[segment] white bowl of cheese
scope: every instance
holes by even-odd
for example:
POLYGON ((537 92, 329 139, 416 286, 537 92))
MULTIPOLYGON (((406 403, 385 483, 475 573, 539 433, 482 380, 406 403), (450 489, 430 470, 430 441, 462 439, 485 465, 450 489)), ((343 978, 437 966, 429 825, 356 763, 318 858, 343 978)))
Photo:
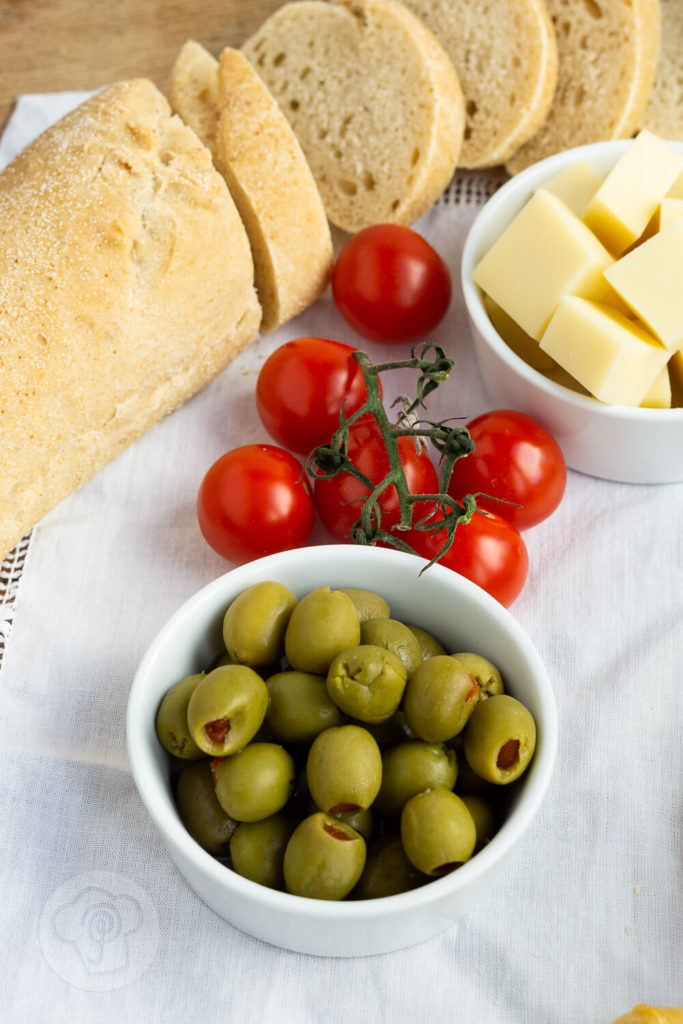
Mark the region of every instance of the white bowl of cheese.
POLYGON ((662 141, 644 131, 637 139, 587 145, 547 158, 510 179, 487 203, 472 226, 463 250, 462 285, 467 308, 474 329, 478 364, 489 396, 497 406, 515 408, 536 417, 556 436, 569 467, 594 476, 627 483, 663 483, 683 480, 683 287, 679 282, 683 257, 683 144, 662 141))

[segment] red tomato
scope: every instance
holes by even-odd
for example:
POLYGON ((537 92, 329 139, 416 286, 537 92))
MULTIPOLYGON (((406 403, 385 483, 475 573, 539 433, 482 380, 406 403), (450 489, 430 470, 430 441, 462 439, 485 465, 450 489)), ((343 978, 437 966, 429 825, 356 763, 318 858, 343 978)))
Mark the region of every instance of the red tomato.
MULTIPOLYGON (((507 520, 493 513, 475 512, 469 523, 457 525, 452 545, 438 563, 459 573, 478 585, 507 608, 518 597, 526 581, 528 570, 528 554, 523 538, 515 526, 507 520)), ((420 555, 432 559, 446 541, 445 530, 434 534, 413 530, 408 541, 420 555)))
POLYGON ((339 414, 343 403, 347 416, 357 410, 367 398, 366 390, 360 367, 352 355, 355 350, 352 346, 324 338, 304 337, 285 343, 270 355, 260 371, 256 388, 256 399, 259 416, 270 436, 279 444, 305 455, 309 454, 314 447, 328 442, 339 425, 339 414))
MULTIPOLYGON (((369 488, 345 471, 327 479, 317 478, 314 485, 315 506, 324 525, 340 540, 349 540, 351 528, 360 515, 364 499, 370 494, 369 488)), ((389 471, 390 465, 379 427, 373 417, 369 415, 362 418, 349 429, 348 455, 353 463, 375 484, 380 483, 389 471)), ((399 453, 408 486, 413 494, 438 492, 438 479, 436 471, 425 450, 419 453, 412 437, 400 437, 398 443, 399 453)), ((400 522, 400 512, 397 492, 392 485, 382 497, 381 528, 387 530, 400 522)), ((420 502, 413 514, 413 522, 425 514, 420 502)))
POLYGON ((511 410, 495 410, 476 417, 467 426, 475 445, 475 451, 456 460, 448 490, 456 500, 467 493, 482 492, 516 504, 477 498, 477 507, 486 508, 509 521, 522 530, 541 522, 557 508, 564 494, 566 483, 566 464, 558 443, 542 425, 526 414, 511 410))
POLYGON ((335 303, 343 316, 359 334, 373 341, 390 343, 416 341, 435 327, 444 317, 450 304, 452 287, 449 271, 443 259, 423 237, 407 227, 381 223, 361 230, 344 245, 333 268, 332 290, 335 303))
POLYGON ((288 452, 273 445, 252 444, 233 449, 222 456, 211 466, 200 485, 197 502, 197 515, 202 534, 211 547, 228 560, 240 563, 268 554, 301 546, 309 539, 315 520, 315 512, 309 483, 298 460, 288 452))

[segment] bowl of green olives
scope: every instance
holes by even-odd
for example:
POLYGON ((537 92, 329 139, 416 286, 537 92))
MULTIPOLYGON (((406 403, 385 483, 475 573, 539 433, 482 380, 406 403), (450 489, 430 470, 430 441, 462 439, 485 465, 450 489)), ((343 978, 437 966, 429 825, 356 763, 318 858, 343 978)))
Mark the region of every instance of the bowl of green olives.
POLYGON ((141 797, 183 879, 206 904, 232 925, 261 940, 296 951, 327 956, 372 955, 411 946, 452 927, 484 898, 541 806, 552 774, 557 748, 556 706, 548 674, 532 642, 512 615, 488 594, 451 570, 397 550, 324 544, 272 555, 236 568, 201 589, 175 613, 152 642, 134 677, 126 716, 129 763, 141 797))

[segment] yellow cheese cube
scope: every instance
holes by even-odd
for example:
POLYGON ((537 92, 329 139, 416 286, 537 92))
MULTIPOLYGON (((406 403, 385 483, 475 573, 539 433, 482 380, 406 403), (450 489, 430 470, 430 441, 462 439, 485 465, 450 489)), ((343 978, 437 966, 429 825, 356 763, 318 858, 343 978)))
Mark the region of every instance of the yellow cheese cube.
POLYGON ((542 352, 537 341, 521 329, 513 319, 486 294, 483 299, 484 306, 495 329, 511 350, 523 360, 535 369, 540 370, 552 369, 556 364, 546 353, 542 352))
POLYGON ((672 394, 671 383, 667 366, 665 366, 656 378, 653 384, 640 404, 641 407, 662 409, 671 408, 672 400, 672 394))
POLYGON ((474 282, 487 294, 529 335, 538 341, 564 293, 579 294, 591 297, 605 287, 602 271, 614 261, 587 227, 558 197, 541 189, 535 192, 472 272, 474 282))
POLYGON ((683 349, 679 349, 671 355, 668 366, 672 395, 672 406, 683 406, 683 349))
POLYGON ((594 396, 605 403, 633 406, 640 404, 668 360, 670 353, 636 322, 623 316, 614 308, 575 296, 566 296, 560 304, 540 342, 541 347, 594 396))
POLYGON ((681 272, 683 265, 683 220, 678 219, 613 264, 605 272, 605 277, 633 312, 661 341, 668 350, 674 350, 683 344, 683 287, 681 283, 681 272))
POLYGON ((559 198, 580 218, 583 214, 587 205, 603 182, 603 177, 591 165, 583 160, 569 166, 545 181, 542 187, 559 198))
POLYGON ((683 197, 679 198, 665 197, 662 201, 659 208, 657 222, 657 230, 660 231, 666 228, 676 220, 683 216, 683 197))
POLYGON ((673 184, 666 193, 667 197, 678 198, 683 198, 683 172, 676 178, 673 184))
POLYGON ((628 147, 607 176, 586 208, 583 218, 586 224, 612 253, 620 255, 641 236, 662 199, 683 170, 683 155, 647 130, 643 130, 628 147))

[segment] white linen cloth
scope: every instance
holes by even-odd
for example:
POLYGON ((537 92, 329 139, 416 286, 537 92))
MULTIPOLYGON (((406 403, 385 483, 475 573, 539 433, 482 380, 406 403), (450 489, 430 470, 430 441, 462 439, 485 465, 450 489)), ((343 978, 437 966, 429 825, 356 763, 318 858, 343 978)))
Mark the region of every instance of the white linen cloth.
MULTIPOLYGON (((556 771, 545 804, 490 893, 461 925, 422 945, 378 957, 340 960, 301 955, 271 947, 234 929, 200 902, 177 873, 135 790, 125 759, 124 720, 128 690, 136 666, 155 633, 182 601, 230 566, 204 544, 195 520, 195 495, 204 472, 221 453, 238 444, 268 440, 254 407, 255 377, 265 357, 284 340, 312 333, 366 347, 375 360, 408 355, 407 349, 367 345, 343 323, 328 295, 295 321, 252 345, 216 381, 146 435, 46 517, 33 532, 18 588, 0 670, 0 1021, 25 1024, 51 1019, 72 1024, 185 1024, 186 1020, 310 1024, 445 1022, 452 1024, 605 1024, 637 1003, 683 1006, 683 811, 682 547, 683 485, 624 486, 570 472, 565 500, 551 519, 525 533, 531 563, 527 587, 511 609, 537 647, 553 679, 559 709, 560 745, 556 771)), ((429 403, 435 414, 470 417, 490 407, 476 365, 458 280, 462 241, 483 197, 476 176, 462 177, 417 225, 446 259, 454 275, 453 308, 433 336, 456 362, 450 380, 429 403)), ((0 154, 2 164, 80 95, 22 97, 6 130, 0 154)), ((386 381, 388 395, 405 389, 405 382, 386 381)))

